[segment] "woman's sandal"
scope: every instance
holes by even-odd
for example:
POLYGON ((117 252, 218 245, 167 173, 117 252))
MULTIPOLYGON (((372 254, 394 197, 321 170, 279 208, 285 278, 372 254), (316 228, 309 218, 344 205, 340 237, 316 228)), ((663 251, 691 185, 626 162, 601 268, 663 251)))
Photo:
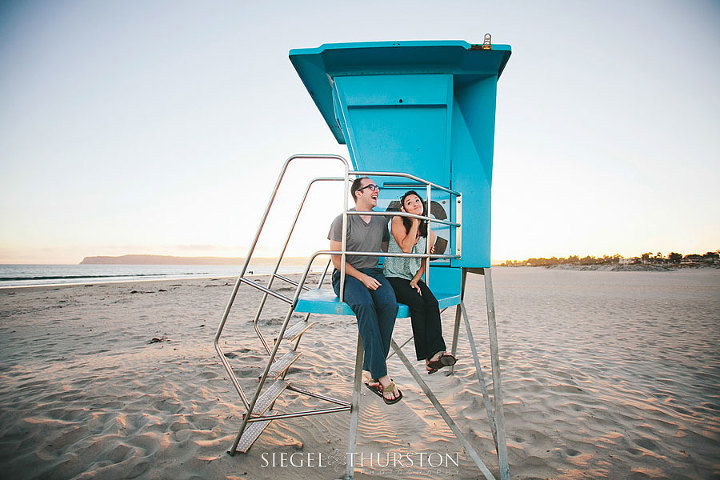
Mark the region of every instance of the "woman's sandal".
POLYGON ((428 374, 432 374, 437 372, 440 369, 446 366, 450 366, 454 365, 457 361, 455 357, 449 354, 443 354, 438 360, 431 361, 426 364, 427 371, 428 369, 428 374))
POLYGON ((449 354, 443 354, 440 358, 440 362, 445 366, 452 366, 456 364, 457 360, 453 355, 449 354))
POLYGON ((393 381, 386 387, 380 386, 381 391, 380 394, 382 396, 383 400, 387 405, 391 405, 397 403, 402 399, 403 395, 401 391, 397 387, 393 381), (385 388, 389 392, 394 393, 395 397, 389 400, 384 394, 385 388))

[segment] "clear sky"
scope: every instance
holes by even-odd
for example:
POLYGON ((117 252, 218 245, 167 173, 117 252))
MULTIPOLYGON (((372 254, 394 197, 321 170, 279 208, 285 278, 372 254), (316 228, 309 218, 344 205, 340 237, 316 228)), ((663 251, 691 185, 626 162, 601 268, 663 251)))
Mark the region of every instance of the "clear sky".
MULTIPOLYGON (((78 263, 84 256, 141 253, 193 256, 244 256, 282 163, 291 153, 347 153, 345 146, 337 144, 288 60, 288 50, 336 42, 451 39, 479 43, 488 31, 496 43, 510 44, 514 52, 499 82, 493 186, 492 258, 499 259, 618 253, 628 257, 648 251, 699 253, 720 249, 720 1, 496 1, 181 1, 8 0, 0 3, 0 263, 78 263)), ((290 253, 298 255, 326 247, 327 227, 342 201, 336 192, 319 190, 304 214, 290 253)), ((310 176, 340 173, 326 164, 296 172, 297 182, 280 201, 280 212, 295 209, 291 199, 310 176)), ((271 222, 261 254, 272 255, 287 226, 271 222)))

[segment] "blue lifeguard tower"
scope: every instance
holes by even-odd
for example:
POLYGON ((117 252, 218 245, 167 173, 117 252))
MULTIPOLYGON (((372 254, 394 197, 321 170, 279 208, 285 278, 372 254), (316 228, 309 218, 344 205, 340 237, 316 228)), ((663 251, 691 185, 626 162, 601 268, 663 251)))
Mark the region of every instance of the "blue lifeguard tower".
MULTIPOLYGON (((303 333, 313 324, 308 321, 311 314, 354 315, 348 306, 328 288, 322 288, 326 274, 322 275, 315 289, 306 285, 311 265, 318 256, 345 255, 345 244, 340 252, 320 250, 311 257, 299 283, 277 273, 285 251, 284 247, 266 286, 244 276, 289 163, 314 158, 335 159, 344 166, 344 177, 314 179, 309 183, 294 218, 296 223, 312 185, 323 180, 345 182, 344 215, 348 215, 348 186, 355 176, 371 176, 383 189, 384 203, 374 215, 398 215, 397 202, 390 201, 411 188, 419 191, 428 205, 428 219, 438 235, 433 254, 423 255, 432 260, 425 279, 443 308, 456 306, 452 353, 456 352, 461 319, 465 325, 496 448, 501 479, 509 478, 490 264, 490 209, 497 82, 512 52, 508 45, 492 45, 488 34, 482 44, 469 44, 463 41, 420 41, 326 44, 317 48, 292 50, 289 58, 337 141, 347 146, 351 162, 334 155, 294 155, 285 162, 215 337, 215 347, 247 411, 230 453, 247 451, 269 422, 293 417, 351 411, 351 427, 348 452, 355 453, 363 349, 358 337, 353 397, 351 402, 306 391, 285 379, 289 367, 299 357, 298 348, 303 333), (264 292, 253 326, 269 357, 253 397, 247 397, 220 346, 219 340, 241 283, 250 285, 264 292), (493 383, 493 403, 491 405, 463 301, 466 273, 482 273, 485 278, 493 383), (288 313, 271 346, 257 324, 269 295, 288 304, 288 313), (306 412, 277 413, 272 408, 278 396, 287 391, 314 396, 335 406, 306 412), (276 279, 296 285, 292 299, 272 288, 276 279), (293 313, 306 313, 305 318, 292 327, 287 326, 293 313), (289 340, 292 348, 276 360, 282 341, 289 340), (262 391, 268 378, 276 381, 262 391)), ((486 477, 495 478, 396 343, 391 346, 486 477)), ((408 317, 408 307, 401 306, 398 317, 408 317)), ((354 476, 353 466, 348 464, 346 479, 354 476)), ((285 243, 286 248, 294 228, 294 222, 285 243)), ((363 252, 368 255, 389 256, 375 252, 363 252)))

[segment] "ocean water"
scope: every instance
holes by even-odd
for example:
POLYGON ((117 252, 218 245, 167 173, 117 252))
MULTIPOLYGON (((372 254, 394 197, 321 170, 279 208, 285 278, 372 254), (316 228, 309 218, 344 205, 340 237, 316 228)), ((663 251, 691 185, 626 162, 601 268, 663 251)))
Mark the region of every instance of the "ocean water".
MULTIPOLYGON (((234 277, 239 275, 242 269, 241 265, 79 265, 0 265, 0 288, 47 285, 88 284, 129 281, 198 278, 207 277, 234 277)), ((248 272, 257 275, 268 274, 272 272, 274 266, 268 265, 257 266, 251 265, 248 272)), ((280 268, 280 273, 301 273, 304 267, 298 266, 289 266, 280 268)))

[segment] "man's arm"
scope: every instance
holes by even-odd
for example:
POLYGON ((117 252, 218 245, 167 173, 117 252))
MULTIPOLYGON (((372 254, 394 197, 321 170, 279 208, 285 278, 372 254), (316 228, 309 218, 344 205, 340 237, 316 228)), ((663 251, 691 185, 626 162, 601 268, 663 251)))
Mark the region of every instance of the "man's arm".
MULTIPOLYGON (((345 270, 346 274, 360 280, 369 290, 375 290, 382 285, 375 279, 361 272, 345 261, 345 270)), ((342 263, 342 255, 331 255, 332 261, 335 268, 339 271, 341 271, 342 263)), ((339 241, 330 240, 330 249, 334 251, 342 251, 342 243, 339 241)))

